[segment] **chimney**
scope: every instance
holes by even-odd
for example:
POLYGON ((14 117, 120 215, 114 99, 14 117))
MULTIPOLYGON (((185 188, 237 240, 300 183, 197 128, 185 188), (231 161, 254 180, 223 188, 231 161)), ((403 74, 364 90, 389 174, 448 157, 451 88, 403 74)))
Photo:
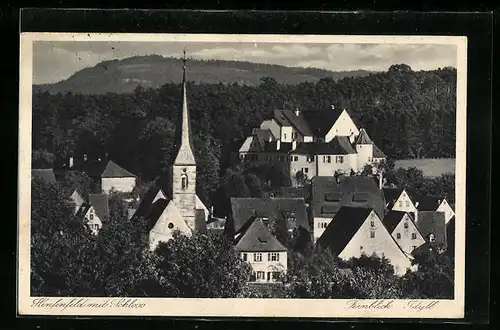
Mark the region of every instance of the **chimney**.
POLYGON ((300 115, 300 111, 297 107, 295 111, 296 116, 299 116, 300 115))
POLYGON ((379 189, 382 190, 383 188, 383 176, 381 172, 379 175, 379 189))
POLYGON ((271 142, 272 142, 272 136, 269 136, 268 141, 271 142))
POLYGON ((74 165, 74 159, 71 155, 71 157, 69 157, 69 168, 72 168, 74 165))
POLYGON ((334 110, 335 108, 335 107, 332 103, 331 105, 331 109, 334 110))
POLYGON ((298 141, 294 140, 292 142, 292 150, 295 150, 297 146, 297 142, 298 141))
POLYGON ((276 140, 276 150, 280 150, 280 140, 278 140, 280 139, 276 140))

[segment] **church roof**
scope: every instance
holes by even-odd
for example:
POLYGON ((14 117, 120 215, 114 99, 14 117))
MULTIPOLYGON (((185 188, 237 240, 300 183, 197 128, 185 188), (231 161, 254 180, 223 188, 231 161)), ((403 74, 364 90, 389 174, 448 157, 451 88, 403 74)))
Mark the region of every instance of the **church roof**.
POLYGON ((261 218, 255 216, 251 221, 248 227, 239 237, 236 241, 235 249, 238 251, 263 252, 270 252, 287 251, 286 247, 277 240, 263 223, 261 218))

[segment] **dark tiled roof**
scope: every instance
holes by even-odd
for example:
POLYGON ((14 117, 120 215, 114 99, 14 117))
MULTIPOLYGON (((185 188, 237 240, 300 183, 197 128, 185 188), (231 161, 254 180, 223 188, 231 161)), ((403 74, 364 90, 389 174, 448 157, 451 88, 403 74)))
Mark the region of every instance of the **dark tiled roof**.
POLYGON ((109 217, 109 204, 107 195, 103 194, 89 194, 88 199, 89 199, 89 203, 93 206, 97 215, 102 222, 106 221, 109 217))
POLYGON ((338 210, 343 206, 360 207, 366 207, 373 208, 379 217, 382 218, 384 214, 384 198, 382 193, 373 179, 366 176, 352 176, 346 177, 338 184, 333 176, 317 176, 312 179, 312 189, 311 202, 313 217, 333 217, 338 210))
POLYGON ((254 128, 252 132, 252 135, 257 138, 257 139, 261 144, 261 146, 263 146, 265 142, 269 142, 270 138, 271 140, 275 140, 275 138, 271 131, 268 129, 260 129, 254 128))
POLYGON ((401 221, 406 213, 407 212, 399 211, 395 211, 391 210, 384 216, 383 221, 383 222, 389 233, 393 234, 392 233, 397 226, 401 221))
POLYGON ((102 178, 109 178, 128 177, 136 177, 135 175, 121 167, 114 162, 110 160, 107 164, 102 174, 101 175, 102 178))
POLYGON ((384 188, 382 189, 386 203, 393 203, 398 199, 401 194, 403 190, 404 189, 398 188, 384 188))
POLYGON ((195 212, 195 222, 196 230, 200 231, 202 233, 206 233, 207 231, 207 225, 205 219, 205 215, 204 210, 198 209, 196 209, 195 212))
POLYGON ((442 247, 446 249, 446 234, 445 215, 443 212, 429 211, 419 211, 418 214, 416 224, 418 229, 426 240, 428 241, 429 237, 431 233, 435 235, 435 241, 433 245, 442 247))
POLYGON ((310 187, 308 186, 304 186, 302 187, 281 187, 272 191, 273 196, 279 198, 304 198, 305 202, 308 203, 310 199, 310 187))
POLYGON ((386 158, 386 156, 374 143, 373 146, 373 158, 386 158))
POLYGON ((146 217, 147 229, 148 231, 152 229, 155 225, 168 204, 168 201, 164 199, 160 199, 156 201, 151 205, 151 207, 150 212, 144 217, 146 217))
POLYGON ((302 114, 305 120, 308 124, 311 129, 313 136, 318 137, 324 137, 329 131, 333 125, 337 120, 343 111, 343 110, 339 108, 332 110, 332 109, 309 111, 303 111, 302 114))
POLYGON ((277 120, 281 123, 289 123, 285 126, 292 126, 304 136, 312 136, 312 131, 310 127, 305 119, 302 111, 297 115, 295 111, 291 110, 274 110, 274 114, 276 118, 282 118, 277 120), (282 119, 285 118, 285 120, 282 119))
MULTIPOLYGON (((157 179, 153 184, 148 190, 141 200, 133 217, 135 220, 139 217, 146 217, 152 208, 152 204, 154 199, 158 193, 162 188, 163 183, 161 179, 157 179)), ((168 195, 164 196, 168 199, 169 197, 168 195)), ((166 190, 163 190, 164 195, 166 192, 166 190)))
POLYGON ((297 146, 295 150, 291 151, 291 153, 303 154, 328 155, 338 155, 355 154, 356 152, 350 143, 348 137, 342 136, 337 136, 329 142, 321 142, 297 143, 297 146))
POLYGON ((232 210, 231 217, 231 221, 226 222, 226 226, 230 226, 229 230, 233 233, 238 233, 247 222, 255 216, 269 217, 269 222, 283 221, 284 217, 283 212, 291 211, 295 213, 297 225, 304 228, 309 231, 309 227, 305 202, 303 198, 231 198, 231 206, 232 210))
POLYGON ((247 229, 244 231, 236 242, 235 249, 238 251, 265 252, 288 251, 270 232, 262 222, 260 218, 256 217, 250 220, 250 224, 247 229))
POLYGON ((57 183, 55 175, 53 169, 32 169, 32 177, 41 180, 46 183, 53 183, 53 184, 57 183))
POLYGON ((366 131, 363 127, 359 130, 359 134, 356 138, 354 142, 355 145, 360 144, 373 144, 372 140, 371 140, 366 131))
POLYGON ((277 146, 278 141, 273 141, 271 142, 267 141, 264 145, 264 151, 267 152, 274 152, 287 153, 292 150, 292 143, 290 142, 281 142, 280 140, 280 147, 278 151, 277 146))
POLYGON ((75 215, 78 218, 83 218, 91 206, 91 205, 87 203, 83 203, 75 215))
POLYGON ((326 229, 322 236, 318 239, 317 244, 324 248, 329 248, 336 255, 340 254, 370 214, 372 210, 371 208, 347 207, 341 207, 326 229))
POLYGON ((417 209, 420 211, 436 211, 442 201, 442 198, 434 196, 422 195, 420 195, 415 198, 418 203, 417 209))

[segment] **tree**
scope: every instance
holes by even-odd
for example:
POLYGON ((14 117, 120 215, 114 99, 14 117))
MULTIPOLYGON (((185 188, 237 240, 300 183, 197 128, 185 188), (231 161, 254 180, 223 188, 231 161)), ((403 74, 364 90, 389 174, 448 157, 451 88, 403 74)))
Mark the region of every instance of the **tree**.
POLYGON ((162 287, 161 296, 192 298, 218 298, 241 297, 244 293, 244 289, 251 274, 251 267, 238 256, 232 243, 223 235, 195 233, 190 237, 175 232, 172 239, 165 243, 160 243, 156 251, 160 259, 157 265, 160 283, 162 287))
POLYGON ((370 164, 365 164, 361 173, 361 175, 366 176, 372 176, 373 174, 373 166, 370 164))
POLYGON ((53 168, 54 163, 55 159, 55 155, 45 150, 33 150, 32 153, 32 168, 36 169, 53 168))

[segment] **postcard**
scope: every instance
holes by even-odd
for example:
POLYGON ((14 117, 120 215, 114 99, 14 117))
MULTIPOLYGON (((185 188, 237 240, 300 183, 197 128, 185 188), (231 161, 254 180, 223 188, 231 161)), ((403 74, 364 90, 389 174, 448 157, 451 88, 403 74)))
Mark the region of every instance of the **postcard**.
POLYGON ((93 33, 22 33, 20 47, 18 245, 18 315, 349 318, 425 318, 456 319, 464 317, 466 139, 467 37, 453 36, 156 34, 93 33))

